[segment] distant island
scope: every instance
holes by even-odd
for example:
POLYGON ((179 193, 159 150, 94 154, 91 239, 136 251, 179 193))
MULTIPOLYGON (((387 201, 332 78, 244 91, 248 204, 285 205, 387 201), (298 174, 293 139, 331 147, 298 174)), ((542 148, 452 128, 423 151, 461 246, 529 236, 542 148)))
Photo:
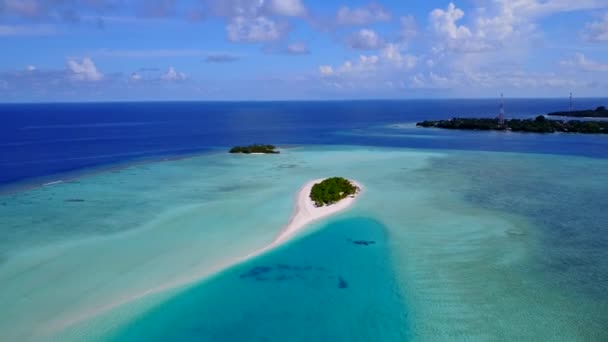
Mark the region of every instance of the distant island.
POLYGON ((522 132, 545 133, 552 133, 556 132, 573 133, 604 134, 608 134, 608 121, 583 121, 573 120, 569 121, 553 120, 549 120, 541 115, 533 119, 516 119, 504 120, 504 125, 501 125, 499 119, 485 118, 455 118, 448 120, 439 120, 435 121, 429 120, 418 122, 416 126, 425 127, 434 127, 446 129, 471 130, 489 130, 522 132))
POLYGON ((310 192, 310 197, 317 207, 321 207, 325 205, 330 205, 339 201, 349 196, 355 195, 359 188, 353 184, 348 180, 342 177, 332 177, 324 180, 319 183, 314 184, 310 192))
POLYGON ((604 118, 608 117, 608 110, 605 106, 601 106, 594 110, 588 109, 590 110, 567 111, 557 112, 548 113, 547 115, 552 116, 558 116, 577 117, 600 118, 604 118))
POLYGON ((251 153, 260 154, 277 154, 281 151, 277 151, 275 145, 252 144, 254 145, 242 146, 236 146, 230 149, 229 153, 234 153, 253 154, 251 153))

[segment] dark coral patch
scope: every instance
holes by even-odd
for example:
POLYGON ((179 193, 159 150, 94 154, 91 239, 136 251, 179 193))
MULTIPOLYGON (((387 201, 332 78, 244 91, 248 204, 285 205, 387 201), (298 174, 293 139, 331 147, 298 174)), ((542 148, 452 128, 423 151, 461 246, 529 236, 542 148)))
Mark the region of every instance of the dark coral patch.
POLYGON ((338 279, 338 287, 339 289, 343 289, 348 288, 348 284, 344 278, 340 277, 338 279))

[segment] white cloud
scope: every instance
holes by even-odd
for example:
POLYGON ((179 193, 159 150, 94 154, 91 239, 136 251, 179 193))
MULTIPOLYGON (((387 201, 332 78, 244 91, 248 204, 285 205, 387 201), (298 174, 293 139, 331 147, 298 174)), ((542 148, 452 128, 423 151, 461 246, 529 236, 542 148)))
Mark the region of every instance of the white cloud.
POLYGON ((307 10, 301 0, 204 0, 207 10, 214 15, 226 18, 227 22, 226 28, 228 39, 233 42, 269 42, 278 40, 284 37, 289 30, 289 25, 285 19, 281 19, 281 17, 303 17, 307 15, 307 10))
POLYGON ((464 11, 456 7, 454 3, 450 3, 446 10, 438 9, 433 10, 430 14, 430 21, 433 28, 436 33, 444 34, 448 38, 454 40, 459 40, 469 38, 473 35, 472 34, 469 28, 463 25, 459 25, 455 23, 464 17, 464 11))
POLYGON ((319 66, 319 72, 324 76, 332 75, 334 72, 333 67, 328 65, 323 65, 319 66))
POLYGON ((136 72, 133 72, 130 77, 130 80, 134 82, 135 82, 139 81, 143 79, 142 75, 136 72))
POLYGON ((347 42, 350 47, 356 49, 378 49, 384 45, 382 38, 374 31, 370 29, 362 29, 355 33, 350 36, 347 42))
POLYGON ((606 13, 600 20, 591 22, 586 25, 584 30, 582 33, 583 38, 588 41, 595 42, 608 42, 608 13, 606 13))
POLYGON ((26 71, 31 72, 33 72, 37 70, 37 68, 33 65, 30 65, 26 66, 26 71))
POLYGON ((576 53, 572 59, 560 61, 560 66, 568 67, 590 72, 608 72, 608 63, 603 63, 588 59, 584 54, 580 53, 576 53))
POLYGON ((549 15, 562 12, 567 12, 596 9, 607 8, 608 4, 605 0, 578 0, 576 1, 568 0, 494 0, 501 5, 510 8, 513 12, 518 13, 527 17, 536 17, 549 15))
MULTIPOLYGON (((363 70, 375 68, 378 63, 379 59, 379 57, 375 55, 368 56, 362 55, 359 58, 358 62, 355 66, 360 70, 363 70)), ((351 70, 346 70, 349 71, 353 71, 351 70)), ((352 70, 352 65, 351 68, 352 70)))
POLYGON ((166 74, 161 75, 161 79, 167 81, 182 81, 186 79, 188 77, 182 72, 178 72, 173 68, 175 67, 170 67, 166 74))
POLYGON ((400 19, 400 26, 399 39, 405 41, 410 40, 414 38, 418 35, 418 29, 416 21, 413 16, 401 16, 400 19))
POLYGON ((80 63, 76 60, 72 59, 68 60, 67 65, 73 79, 81 81, 99 81, 103 79, 104 75, 98 71, 92 59, 88 58, 83 58, 80 63))
POLYGON ((216 15, 230 18, 238 16, 254 17, 263 16, 284 16, 289 17, 304 16, 307 14, 307 10, 301 0, 203 0, 206 6, 206 10, 216 15))
POLYGON ((438 46, 435 48, 439 51, 444 50, 450 50, 470 52, 474 51, 476 52, 486 50, 489 46, 481 40, 475 38, 470 28, 464 25, 458 23, 465 15, 464 11, 456 7, 454 3, 450 3, 446 9, 436 9, 431 12, 429 16, 429 20, 433 31, 439 39, 438 46))
POLYGON ((286 50, 287 53, 297 55, 309 54, 311 52, 310 51, 306 43, 302 42, 294 42, 296 43, 291 43, 287 45, 286 50))
POLYGON ((393 44, 388 44, 381 52, 381 56, 388 62, 393 66, 398 68, 413 69, 417 64, 418 59, 416 56, 408 54, 403 54, 400 50, 397 45, 393 44))
POLYGON ((380 51, 379 55, 360 55, 358 59, 344 61, 339 67, 335 68, 329 65, 323 65, 319 67, 320 74, 325 77, 331 76, 336 79, 347 80, 354 78, 364 78, 377 81, 384 79, 390 80, 401 73, 411 71, 416 67, 418 59, 416 56, 402 52, 397 44, 389 44, 380 51))
POLYGON ((551 94, 555 91, 562 91, 578 87, 584 87, 589 86, 589 82, 560 77, 552 73, 533 73, 521 71, 499 72, 456 71, 441 73, 431 71, 427 73, 418 73, 407 80, 410 88, 418 88, 448 90, 456 94, 470 94, 469 89, 474 89, 485 94, 496 94, 507 90, 521 94, 525 94, 535 90, 541 90, 546 91, 548 88, 551 94))
POLYGON ((228 25, 227 28, 228 39, 233 42, 264 42, 275 41, 281 38, 286 31, 286 28, 279 25, 274 21, 265 17, 248 18, 246 17, 240 16, 232 19, 228 25))
POLYGON ((344 6, 339 9, 336 16, 337 23, 341 25, 366 25, 377 22, 385 22, 391 20, 391 14, 381 6, 375 3, 373 3, 366 6, 352 9, 348 6, 344 6))
POLYGON ((301 0, 271 0, 263 1, 258 1, 263 4, 265 9, 269 11, 272 15, 287 16, 302 16, 306 15, 307 11, 301 0))
POLYGON ((377 67, 380 60, 378 56, 374 55, 367 56, 365 55, 360 55, 359 58, 353 61, 349 60, 345 61, 342 65, 335 69, 331 66, 327 65, 323 65, 319 67, 319 71, 322 76, 334 76, 342 78, 347 77, 358 77, 365 76, 365 74, 369 72, 373 72, 377 67))
MULTIPOLYGON (((434 9, 428 17, 433 31, 440 40, 435 47, 436 51, 479 52, 500 49, 507 45, 528 44, 537 36, 535 20, 555 13, 568 12, 604 8, 608 8, 608 1, 604 0, 494 0, 480 3, 488 5, 477 8, 473 13, 468 25, 460 24, 466 13, 451 2, 446 9, 434 9)), ((592 36, 601 36, 602 22, 596 22, 589 26, 587 31, 595 32, 592 36)))
POLYGON ((415 88, 424 88, 426 84, 424 75, 422 73, 418 73, 418 74, 411 76, 409 80, 410 86, 410 87, 415 88))

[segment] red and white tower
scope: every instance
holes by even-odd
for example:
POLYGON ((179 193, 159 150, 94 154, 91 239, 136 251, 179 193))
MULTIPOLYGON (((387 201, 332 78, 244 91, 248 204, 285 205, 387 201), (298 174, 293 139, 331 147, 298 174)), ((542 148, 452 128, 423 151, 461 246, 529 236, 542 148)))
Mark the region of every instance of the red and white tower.
POLYGON ((505 118, 504 117, 505 113, 504 108, 504 102, 503 95, 501 92, 501 95, 500 104, 498 117, 500 127, 504 127, 504 122, 505 118))
POLYGON ((569 111, 572 112, 573 112, 574 109, 573 98, 572 92, 570 92, 569 101, 569 111))

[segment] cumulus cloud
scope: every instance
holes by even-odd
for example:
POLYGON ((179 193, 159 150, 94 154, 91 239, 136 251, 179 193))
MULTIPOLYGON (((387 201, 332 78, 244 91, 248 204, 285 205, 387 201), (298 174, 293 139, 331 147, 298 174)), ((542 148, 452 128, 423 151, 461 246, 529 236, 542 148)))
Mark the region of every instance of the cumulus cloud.
POLYGON ((467 93, 466 89, 477 89, 478 92, 489 93, 498 93, 507 90, 522 94, 526 94, 534 90, 542 90, 551 93, 570 89, 590 86, 590 82, 582 81, 559 76, 553 73, 540 73, 521 71, 488 71, 484 72, 476 71, 464 71, 435 72, 433 71, 416 73, 408 78, 407 83, 408 87, 421 89, 440 90, 448 90, 454 93, 467 93))
POLYGON ((400 24, 399 39, 402 41, 408 41, 414 38, 418 35, 418 27, 415 18, 412 16, 401 16, 400 19, 400 24))
POLYGON ((307 10, 301 0, 225 0, 221 1, 211 0, 205 0, 205 6, 207 11, 217 16, 226 18, 227 23, 226 28, 228 40, 235 42, 269 42, 278 40, 284 37, 289 30, 289 25, 284 18, 289 17, 302 17, 307 15, 307 10))
POLYGON ((170 67, 168 71, 160 76, 161 80, 168 81, 182 81, 186 79, 187 77, 185 73, 176 71, 174 67, 170 67))
POLYGON ((439 39, 439 49, 467 51, 483 51, 489 47, 482 41, 474 39, 473 34, 469 27, 458 23, 465 15, 464 11, 456 7, 454 3, 450 3, 446 9, 434 9, 429 16, 429 20, 433 31, 439 39))
POLYGON ((416 66, 419 58, 405 52, 397 44, 389 44, 381 50, 379 54, 375 55, 360 55, 358 59, 344 61, 340 66, 336 67, 329 65, 323 65, 319 66, 319 73, 324 77, 328 77, 345 79, 360 78, 382 79, 385 78, 391 79, 400 73, 413 70, 416 66))
POLYGON ((585 55, 581 53, 577 53, 570 59, 561 61, 560 65, 564 67, 575 68, 575 69, 590 72, 608 72, 608 63, 603 63, 589 59, 585 55))
POLYGON ((80 62, 74 59, 67 60, 67 67, 71 74, 72 79, 80 81, 99 81, 105 78, 103 74, 97 70, 97 68, 92 59, 88 58, 83 58, 80 62))
POLYGON ((332 75, 334 72, 333 67, 328 65, 323 65, 319 66, 319 72, 324 76, 332 75))
POLYGON ((267 42, 279 40, 284 35, 286 31, 285 27, 268 18, 264 17, 247 18, 242 16, 234 17, 227 26, 227 35, 229 40, 233 42, 267 42))
POLYGON ((204 6, 207 11, 215 15, 229 18, 239 16, 251 17, 264 16, 282 16, 291 17, 304 16, 307 14, 307 10, 301 0, 224 0, 220 1, 214 0, 204 0, 204 6))
POLYGON ((385 22, 391 20, 391 14, 380 5, 375 3, 371 3, 364 7, 352 8, 345 6, 339 8, 336 16, 336 20, 339 25, 366 25, 378 22, 385 22))
POLYGON ((462 25, 458 25, 456 22, 464 17, 464 11, 456 7, 454 3, 450 3, 446 9, 434 9, 430 14, 430 22, 435 32, 445 35, 447 38, 455 40, 470 38, 472 34, 468 27, 462 25))
POLYGON ((386 95, 386 90, 399 91, 407 88, 406 80, 409 74, 415 72, 415 68, 418 58, 405 52, 398 45, 389 44, 377 54, 365 55, 361 55, 357 58, 344 61, 340 66, 323 65, 319 66, 318 70, 324 87, 342 92, 345 91, 357 91, 376 92, 386 95))
MULTIPOLYGON (((537 26, 534 21, 551 14, 604 8, 608 8, 608 2, 601 0, 582 0, 578 1, 560 0, 543 1, 539 0, 494 0, 474 11, 467 25, 461 23, 466 13, 451 2, 446 9, 435 9, 430 13, 429 18, 432 30, 438 38, 439 42, 436 47, 440 50, 449 50, 463 52, 479 52, 503 48, 507 42, 526 42, 535 37, 537 26)), ((589 24, 586 30, 588 37, 601 37, 602 27, 601 21, 589 24)))
POLYGON ((307 11, 301 0, 269 0, 265 1, 260 1, 262 4, 262 9, 269 12, 270 14, 282 16, 293 16, 293 17, 306 15, 307 11))
POLYGON ((142 80, 143 78, 144 77, 140 74, 136 72, 134 72, 130 75, 129 80, 133 82, 138 82, 142 80))
POLYGON ((603 43, 608 42, 608 14, 606 12, 600 20, 594 21, 585 25, 585 28, 582 33, 583 38, 588 41, 592 42, 603 43))
POLYGON ((90 95, 117 83, 122 77, 120 74, 114 74, 104 75, 98 71, 92 60, 86 58, 77 60, 67 60, 64 68, 54 69, 47 69, 32 65, 28 65, 24 68, 12 71, 0 71, 0 83, 5 85, 4 91, 1 96, 6 99, 13 98, 22 98, 24 94, 31 98, 36 98, 48 100, 52 99, 56 100, 67 94, 90 95))
POLYGON ((397 68, 412 69, 417 65, 418 59, 416 56, 409 54, 404 53, 400 50, 398 46, 394 44, 388 44, 381 52, 381 56, 391 65, 397 68))
POLYGON ((129 75, 127 80, 130 85, 151 86, 156 86, 160 85, 164 83, 176 83, 187 80, 188 76, 183 72, 178 71, 172 66, 165 71, 161 70, 157 68, 140 68, 129 75))
POLYGON ((536 17, 550 15, 556 13, 607 8, 608 4, 603 0, 579 0, 575 1, 569 0, 496 0, 496 2, 502 6, 507 6, 513 11, 528 17, 536 17))
POLYGON ((382 39, 374 30, 368 29, 362 29, 352 34, 347 40, 347 43, 351 48, 358 49, 368 50, 381 48, 384 43, 382 39))

